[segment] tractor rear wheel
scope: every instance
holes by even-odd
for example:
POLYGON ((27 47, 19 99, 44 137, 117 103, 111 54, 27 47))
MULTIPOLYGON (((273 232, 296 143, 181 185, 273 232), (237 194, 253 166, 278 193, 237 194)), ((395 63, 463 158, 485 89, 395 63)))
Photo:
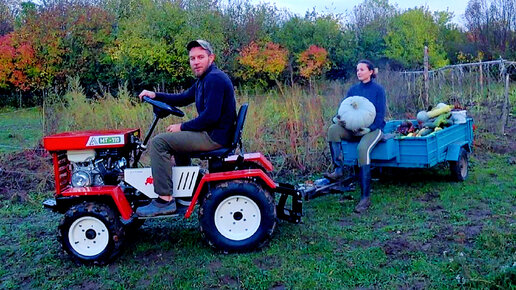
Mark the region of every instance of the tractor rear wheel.
POLYGON ((219 184, 205 196, 199 211, 200 230, 203 237, 210 245, 219 250, 226 252, 239 252, 255 250, 264 246, 271 238, 276 225, 276 207, 273 198, 270 193, 257 184, 249 181, 239 180, 234 180, 219 184))
POLYGON ((119 253, 124 240, 125 232, 119 217, 112 208, 105 204, 92 202, 85 202, 81 204, 73 206, 66 212, 64 217, 58 228, 58 238, 64 249, 76 263, 89 265, 94 264, 103 265, 107 263, 119 253))

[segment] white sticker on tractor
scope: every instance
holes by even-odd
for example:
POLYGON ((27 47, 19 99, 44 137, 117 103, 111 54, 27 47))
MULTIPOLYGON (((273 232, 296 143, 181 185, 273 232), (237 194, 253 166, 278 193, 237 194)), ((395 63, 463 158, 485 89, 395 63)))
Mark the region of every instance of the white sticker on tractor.
POLYGON ((103 136, 90 136, 89 138, 86 146, 100 146, 119 145, 123 145, 124 143, 124 135, 105 135, 103 136))
MULTIPOLYGON (((200 167, 198 166, 177 166, 172 168, 173 176, 173 197, 191 197, 197 184, 197 179, 200 167)), ((150 198, 157 198, 158 196, 154 191, 154 179, 152 175, 151 168, 133 168, 124 170, 124 180, 129 184, 150 198)))

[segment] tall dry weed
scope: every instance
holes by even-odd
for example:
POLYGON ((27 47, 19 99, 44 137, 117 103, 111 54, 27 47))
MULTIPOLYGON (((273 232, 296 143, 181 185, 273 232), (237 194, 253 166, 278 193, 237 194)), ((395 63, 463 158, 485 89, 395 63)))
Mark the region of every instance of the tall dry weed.
MULTIPOLYGON (((237 91, 237 100, 238 106, 244 103, 250 103, 243 135, 243 141, 246 152, 261 152, 271 160, 276 168, 275 175, 310 175, 327 171, 331 165, 326 139, 326 133, 339 104, 351 84, 340 82, 323 82, 316 86, 317 90, 306 90, 297 86, 284 88, 283 95, 273 90, 266 92, 243 90, 237 91)), ((140 102, 137 96, 129 92, 124 84, 120 87, 118 96, 114 97, 107 93, 92 100, 86 97, 77 79, 71 79, 69 89, 63 98, 53 106, 53 112, 60 117, 49 118, 58 123, 59 131, 69 131, 91 129, 141 128, 144 135, 153 119, 152 108, 149 104, 140 102)), ((393 75, 385 75, 377 80, 385 87, 387 94, 388 110, 387 119, 404 119, 423 109, 419 96, 404 95, 403 83, 393 75)), ((196 117, 195 105, 180 108, 186 113, 184 118, 170 116, 160 122, 154 132, 156 134, 165 131, 166 126, 196 117)), ((443 95, 432 97, 434 101, 452 101, 443 89, 443 95)), ((475 107, 471 107, 471 115, 476 116, 475 107)))

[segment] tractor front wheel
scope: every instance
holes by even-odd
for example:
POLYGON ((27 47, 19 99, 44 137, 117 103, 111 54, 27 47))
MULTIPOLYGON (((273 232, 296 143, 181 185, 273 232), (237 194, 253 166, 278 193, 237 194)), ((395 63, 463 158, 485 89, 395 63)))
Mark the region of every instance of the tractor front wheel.
POLYGON ((119 217, 112 208, 104 204, 92 202, 85 202, 81 204, 73 206, 67 211, 61 223, 58 228, 58 238, 62 245, 64 250, 69 254, 76 263, 89 265, 94 264, 102 265, 107 263, 119 253, 124 239, 124 228, 119 217))
POLYGON ((210 245, 217 249, 227 252, 241 252, 254 250, 260 248, 266 244, 272 236, 276 223, 276 207, 273 198, 270 193, 257 184, 248 181, 240 180, 235 180, 219 184, 205 196, 199 211, 200 230, 203 237, 210 245))

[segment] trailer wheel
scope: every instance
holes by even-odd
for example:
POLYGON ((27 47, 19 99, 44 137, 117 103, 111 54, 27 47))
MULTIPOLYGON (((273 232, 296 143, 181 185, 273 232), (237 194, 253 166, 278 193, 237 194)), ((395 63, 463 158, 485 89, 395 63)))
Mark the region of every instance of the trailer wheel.
POLYGON ((273 198, 270 193, 257 184, 248 181, 240 180, 235 180, 219 184, 205 196, 199 211, 199 221, 201 234, 210 246, 225 252, 240 252, 254 250, 263 247, 271 238, 276 225, 276 207, 273 198))
POLYGON ((119 217, 112 208, 104 204, 92 202, 85 202, 81 204, 73 206, 67 211, 61 223, 58 228, 58 239, 61 243, 64 249, 72 258, 76 263, 81 264, 90 265, 94 264, 103 265, 107 263, 119 253, 124 239, 125 231, 119 217))
POLYGON ((462 182, 463 181, 467 178, 468 174, 468 153, 464 148, 460 148, 459 156, 458 161, 449 161, 451 173, 454 180, 462 182))

